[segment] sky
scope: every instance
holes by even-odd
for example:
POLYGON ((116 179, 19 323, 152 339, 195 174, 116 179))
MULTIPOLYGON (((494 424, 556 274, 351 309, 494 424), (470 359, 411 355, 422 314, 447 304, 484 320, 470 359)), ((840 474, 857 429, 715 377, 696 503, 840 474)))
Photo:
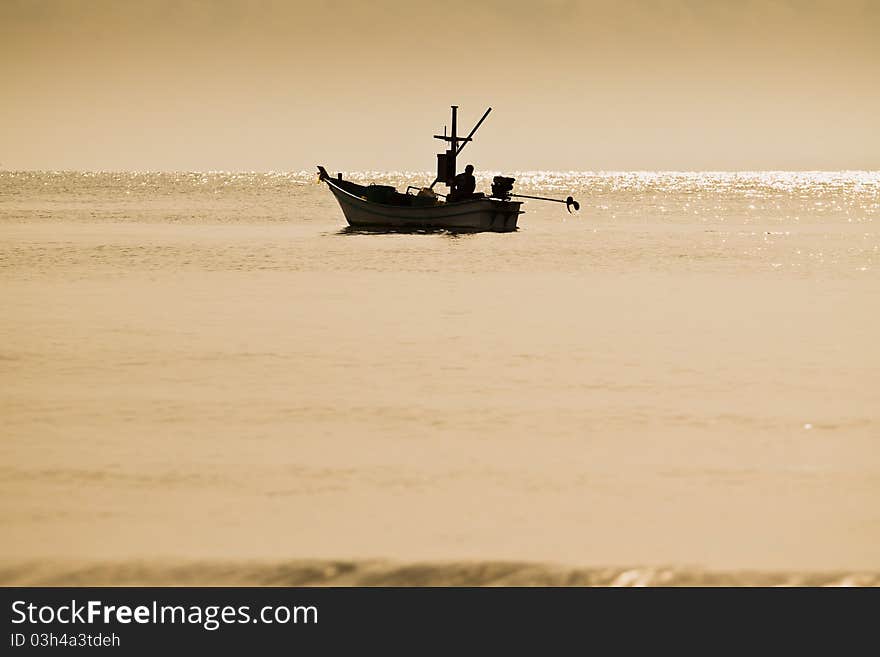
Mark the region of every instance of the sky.
POLYGON ((480 0, 443 3, 417 0, 252 0, 146 0, 136 3, 101 0, 0 0, 0 169, 299 171, 321 163, 331 170, 431 170, 442 143, 431 138, 449 124, 449 105, 460 105, 460 130, 467 131, 490 105, 494 110, 462 157, 484 170, 827 170, 880 168, 880 2, 873 0, 480 0))

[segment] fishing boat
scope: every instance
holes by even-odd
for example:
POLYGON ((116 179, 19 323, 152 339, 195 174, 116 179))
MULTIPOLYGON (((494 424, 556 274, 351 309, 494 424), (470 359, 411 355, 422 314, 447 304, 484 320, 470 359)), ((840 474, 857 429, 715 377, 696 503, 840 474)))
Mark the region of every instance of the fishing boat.
POLYGON ((449 144, 448 150, 437 155, 437 176, 430 186, 424 187, 409 185, 403 193, 391 186, 375 184, 364 185, 346 180, 340 172, 333 178, 323 166, 318 165, 319 179, 326 183, 339 204, 348 223, 353 229, 399 231, 444 230, 454 232, 509 232, 517 230, 518 216, 522 214, 520 198, 566 203, 568 210, 579 210, 579 204, 570 196, 564 200, 522 195, 512 193, 514 177, 494 176, 490 194, 460 189, 456 169, 457 158, 492 110, 490 106, 465 138, 457 135, 457 106, 452 106, 451 134, 433 135, 449 144), (450 188, 447 194, 435 193, 434 188, 439 182, 450 188))

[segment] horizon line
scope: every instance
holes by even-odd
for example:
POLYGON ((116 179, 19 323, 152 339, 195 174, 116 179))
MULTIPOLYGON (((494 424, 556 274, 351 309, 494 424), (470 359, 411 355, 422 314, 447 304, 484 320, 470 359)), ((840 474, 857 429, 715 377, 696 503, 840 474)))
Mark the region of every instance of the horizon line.
MULTIPOLYGON (((880 173, 880 168, 875 169, 520 169, 504 170, 486 169, 478 173, 485 175, 509 173, 516 174, 558 173, 577 174, 618 174, 651 173, 674 174, 701 173, 727 174, 750 173, 880 173)), ((136 175, 151 174, 209 174, 306 175, 318 175, 316 170, 307 169, 289 170, 267 169, 260 170, 254 169, 101 169, 11 169, 0 166, 0 173, 25 174, 132 174, 136 175)), ((387 169, 353 169, 346 172, 350 174, 392 174, 433 176, 435 172, 427 170, 387 169)))

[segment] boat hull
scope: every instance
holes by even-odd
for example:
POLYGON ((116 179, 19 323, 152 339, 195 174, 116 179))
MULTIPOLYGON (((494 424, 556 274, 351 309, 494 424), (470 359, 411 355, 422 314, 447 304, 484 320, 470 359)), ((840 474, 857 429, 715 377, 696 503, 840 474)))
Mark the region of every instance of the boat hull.
POLYGON ((436 205, 419 207, 386 205, 368 201, 339 187, 328 179, 327 184, 337 200, 349 225, 355 228, 367 230, 380 230, 385 229, 405 231, 428 230, 511 232, 516 231, 521 202, 483 198, 451 203, 440 203, 436 205))

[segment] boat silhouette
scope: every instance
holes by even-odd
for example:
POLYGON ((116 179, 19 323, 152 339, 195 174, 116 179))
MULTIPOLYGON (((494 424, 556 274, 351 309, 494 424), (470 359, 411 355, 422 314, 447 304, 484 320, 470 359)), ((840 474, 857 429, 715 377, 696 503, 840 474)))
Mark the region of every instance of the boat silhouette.
POLYGON ((323 166, 318 165, 319 179, 327 184, 340 206, 349 226, 359 230, 398 231, 412 232, 444 230, 455 232, 511 232, 516 230, 522 202, 513 198, 528 198, 566 203, 570 212, 572 207, 579 209, 579 204, 569 196, 565 201, 512 194, 514 178, 496 176, 493 180, 491 193, 461 193, 456 188, 456 159, 491 111, 490 107, 466 137, 457 136, 457 106, 452 106, 451 134, 433 136, 449 143, 449 149, 437 155, 437 177, 429 187, 408 186, 404 193, 388 185, 363 185, 344 179, 342 172, 332 177, 323 166), (451 189, 449 194, 439 194, 432 189, 438 183, 442 183, 451 189))

